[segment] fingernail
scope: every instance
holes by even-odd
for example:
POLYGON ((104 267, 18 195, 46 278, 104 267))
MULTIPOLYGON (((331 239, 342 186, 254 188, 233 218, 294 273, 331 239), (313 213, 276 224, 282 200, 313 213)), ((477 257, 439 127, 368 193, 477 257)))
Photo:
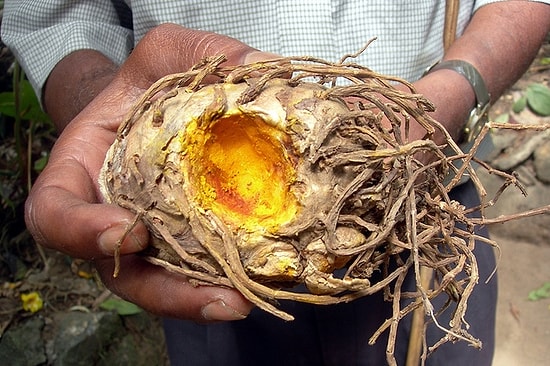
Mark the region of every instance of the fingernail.
POLYGON ((113 255, 115 250, 115 246, 122 241, 124 249, 124 253, 137 252, 142 250, 145 246, 129 229, 128 224, 117 224, 110 227, 100 234, 97 241, 100 248, 106 255, 113 255))
POLYGON ((241 320, 247 317, 246 315, 239 312, 229 306, 222 300, 216 300, 210 303, 209 303, 202 308, 201 313, 204 319, 209 320, 229 321, 236 320, 241 320))
POLYGON ((277 54, 265 52, 258 51, 254 51, 252 52, 247 54, 244 58, 244 64, 252 63, 271 60, 281 58, 281 56, 277 54))

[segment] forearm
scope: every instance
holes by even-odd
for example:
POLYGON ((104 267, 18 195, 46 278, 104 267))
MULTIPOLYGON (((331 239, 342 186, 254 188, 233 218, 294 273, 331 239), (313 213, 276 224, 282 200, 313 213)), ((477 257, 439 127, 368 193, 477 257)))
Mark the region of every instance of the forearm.
POLYGON ((63 59, 55 66, 45 84, 43 99, 45 109, 52 119, 58 131, 61 132, 72 119, 112 81, 118 69, 116 64, 98 51, 88 50, 80 50, 70 54, 63 59))
POLYGON ((127 58, 133 46, 133 32, 120 24, 120 20, 111 0, 77 1, 68 2, 60 0, 52 0, 44 3, 32 0, 6 0, 2 22, 2 39, 10 48, 19 61, 42 104, 52 116, 60 132, 68 122, 106 83, 113 68, 113 62, 119 66, 127 58), (47 93, 44 89, 47 81, 49 85, 47 93))
MULTIPOLYGON (((463 60, 470 63, 479 70, 489 90, 493 102, 524 73, 534 58, 550 28, 550 6, 540 3, 521 1, 507 1, 486 5, 477 11, 462 36, 458 38, 445 54, 444 60, 463 60)), ((443 123, 455 138, 459 139, 465 121, 469 112, 475 104, 475 96, 471 87, 465 78, 453 71, 443 69, 428 75, 416 84, 419 91, 427 94, 437 107, 437 119, 443 123)))
POLYGON ((481 73, 489 89, 493 103, 514 82, 521 77, 535 57, 550 29, 550 6, 542 3, 523 1, 507 1, 487 5, 479 9, 475 14, 462 37, 458 38, 445 55, 445 59, 459 59, 467 61, 474 65, 481 73))

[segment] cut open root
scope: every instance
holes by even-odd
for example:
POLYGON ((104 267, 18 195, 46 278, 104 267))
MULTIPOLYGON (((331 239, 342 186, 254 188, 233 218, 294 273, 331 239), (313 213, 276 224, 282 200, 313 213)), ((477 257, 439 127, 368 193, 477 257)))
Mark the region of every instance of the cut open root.
POLYGON ((323 305, 342 303, 382 291, 394 312, 370 339, 372 343, 388 330, 387 361, 394 365, 393 353, 399 321, 420 308, 426 321, 444 330, 446 335, 429 348, 424 342, 424 356, 444 343, 462 340, 481 348, 481 342, 468 333, 467 312, 468 299, 479 280, 474 245, 498 245, 490 239, 476 235, 475 227, 546 212, 549 208, 488 220, 483 213, 509 185, 522 189, 515 175, 499 171, 476 159, 476 151, 490 128, 548 128, 489 123, 482 130, 470 151, 462 151, 442 125, 429 116, 435 107, 404 80, 379 74, 367 68, 348 61, 348 56, 336 64, 309 57, 284 58, 238 66, 223 66, 224 57, 209 58, 186 73, 169 75, 155 83, 141 98, 120 127, 118 136, 107 156, 99 183, 106 200, 134 211, 152 232, 153 246, 144 253, 148 261, 182 275, 198 285, 234 287, 258 307, 288 321, 294 317, 277 308, 277 300, 291 300, 323 305), (465 176, 473 181, 482 199, 480 207, 466 207, 448 197, 450 192, 465 176), (502 188, 490 201, 473 167, 474 162, 505 180, 502 188), (451 324, 440 324, 432 300, 439 295, 448 297, 445 307, 454 307, 451 324), (415 277, 416 290, 406 292, 402 286, 407 275, 415 277), (409 138, 413 124, 425 130, 423 139, 409 138), (304 283, 309 292, 293 292, 292 287, 304 283))

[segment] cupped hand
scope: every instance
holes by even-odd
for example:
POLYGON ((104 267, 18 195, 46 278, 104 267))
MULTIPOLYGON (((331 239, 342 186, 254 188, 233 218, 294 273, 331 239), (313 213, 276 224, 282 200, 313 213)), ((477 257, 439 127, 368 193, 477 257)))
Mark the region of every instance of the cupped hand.
POLYGON ((74 257, 93 260, 106 286, 119 295, 156 314, 201 321, 231 320, 244 318, 252 308, 251 304, 234 290, 209 286, 193 287, 181 276, 169 273, 160 267, 148 263, 135 254, 148 245, 148 231, 142 223, 135 225, 120 246, 121 260, 120 274, 113 278, 114 262, 113 255, 117 242, 130 227, 135 217, 133 213, 117 206, 101 203, 98 187, 98 175, 108 149, 116 137, 116 130, 134 101, 154 82, 164 75, 187 70, 206 56, 226 55, 228 64, 237 64, 274 57, 258 51, 230 38, 211 33, 196 31, 167 23, 150 31, 138 44, 128 59, 121 67, 111 83, 72 120, 61 134, 52 151, 48 165, 37 180, 27 200, 25 216, 28 228, 40 245, 55 249, 74 257))

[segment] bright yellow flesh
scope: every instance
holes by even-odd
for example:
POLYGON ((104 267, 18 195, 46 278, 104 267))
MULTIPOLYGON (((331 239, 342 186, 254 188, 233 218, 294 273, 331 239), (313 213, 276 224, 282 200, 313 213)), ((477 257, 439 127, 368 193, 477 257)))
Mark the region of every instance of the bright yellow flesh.
POLYGON ((289 222, 297 213, 297 200, 289 189, 295 178, 294 166, 284 144, 285 136, 280 130, 267 124, 259 118, 240 114, 223 117, 212 123, 203 132, 199 129, 186 131, 193 134, 194 143, 187 149, 191 172, 190 177, 194 181, 196 200, 204 209, 209 209, 229 225, 251 231, 265 230, 274 231, 282 224, 289 222))

